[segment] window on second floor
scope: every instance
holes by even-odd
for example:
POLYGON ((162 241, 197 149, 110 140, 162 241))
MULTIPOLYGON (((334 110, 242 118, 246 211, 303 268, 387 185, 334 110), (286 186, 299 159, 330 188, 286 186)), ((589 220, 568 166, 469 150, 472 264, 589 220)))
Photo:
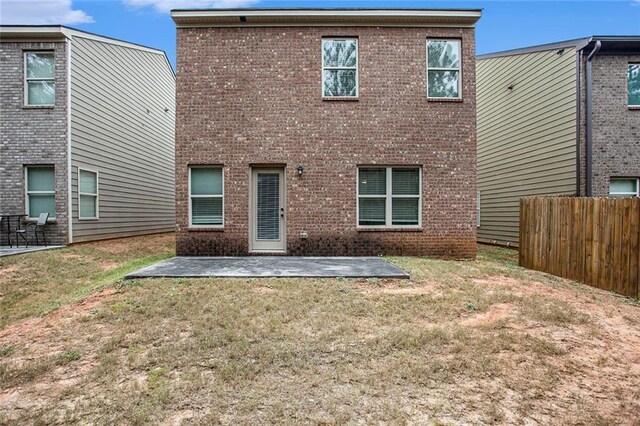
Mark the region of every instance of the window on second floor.
POLYGON ((51 106, 55 104, 55 69, 54 52, 25 52, 24 58, 25 62, 25 105, 30 106, 51 106))
POLYGON ((461 99, 461 40, 427 40, 427 94, 428 98, 437 99, 461 99))
POLYGON ((610 188, 609 195, 616 198, 621 197, 635 197, 640 196, 639 187, 639 178, 611 178, 610 183, 610 188))
POLYGON ((629 64, 628 67, 628 106, 640 107, 640 64, 629 64))
POLYGON ((341 39, 333 38, 326 38, 322 40, 322 60, 323 68, 322 73, 323 93, 323 97, 358 97, 358 40, 354 38, 341 39))

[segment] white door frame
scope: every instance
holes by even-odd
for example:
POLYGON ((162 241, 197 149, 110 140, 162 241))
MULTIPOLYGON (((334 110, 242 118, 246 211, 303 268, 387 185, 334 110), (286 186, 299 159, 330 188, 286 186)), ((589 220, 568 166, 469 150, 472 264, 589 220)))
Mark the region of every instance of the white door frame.
POLYGON ((249 251, 260 253, 286 253, 286 191, 285 168, 274 166, 264 166, 262 167, 252 167, 250 177, 249 229, 249 251), (280 237, 276 240, 257 240, 257 179, 258 173, 279 173, 279 179, 280 221, 279 219, 280 237))

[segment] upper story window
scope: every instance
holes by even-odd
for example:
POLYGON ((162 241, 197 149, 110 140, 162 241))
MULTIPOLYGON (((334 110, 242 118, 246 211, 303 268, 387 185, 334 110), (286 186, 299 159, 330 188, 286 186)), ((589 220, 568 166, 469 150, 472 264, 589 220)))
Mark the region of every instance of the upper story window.
POLYGON ((640 107, 640 64, 629 64, 628 67, 628 106, 640 107))
POLYGON ((640 196, 639 182, 639 178, 612 178, 610 181, 610 192, 609 190, 610 197, 635 197, 640 196))
POLYGON ((29 166, 25 168, 26 206, 26 210, 30 219, 37 219, 41 213, 49 212, 49 218, 55 218, 56 214, 55 209, 55 175, 53 166, 29 166))
POLYGON ((25 105, 30 106, 51 106, 55 104, 55 71, 54 52, 25 52, 25 105))
POLYGON ((327 38, 322 40, 323 84, 323 97, 358 97, 358 40, 354 38, 342 39, 327 38))
POLYGON ((427 40, 427 94, 428 98, 439 99, 461 99, 461 44, 460 40, 427 40))

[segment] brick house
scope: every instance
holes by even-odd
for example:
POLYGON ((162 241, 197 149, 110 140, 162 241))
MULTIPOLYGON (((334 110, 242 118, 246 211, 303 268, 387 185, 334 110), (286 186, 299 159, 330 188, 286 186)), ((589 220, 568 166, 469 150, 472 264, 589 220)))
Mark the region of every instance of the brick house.
POLYGON ((475 90, 474 27, 482 12, 475 10, 370 10, 255 9, 249 10, 178 10, 171 12, 177 27, 176 186, 177 248, 178 255, 239 255, 269 253, 296 255, 428 255, 473 259, 476 253, 475 90))
MULTIPOLYGON (((43 212, 49 212, 48 239, 54 245, 174 230, 175 223, 174 140, 175 75, 163 51, 60 26, 9 26, 0 26, 0 215, 26 214, 33 221, 43 212)), ((7 218, 0 229, 1 243, 7 244, 7 218)), ((11 222, 14 230, 17 224, 15 217, 11 222)))
POLYGON ((613 196, 638 196, 640 192, 640 36, 595 36, 478 56, 478 185, 480 204, 478 235, 479 241, 518 246, 519 199, 526 196, 559 194, 602 197, 613 196))

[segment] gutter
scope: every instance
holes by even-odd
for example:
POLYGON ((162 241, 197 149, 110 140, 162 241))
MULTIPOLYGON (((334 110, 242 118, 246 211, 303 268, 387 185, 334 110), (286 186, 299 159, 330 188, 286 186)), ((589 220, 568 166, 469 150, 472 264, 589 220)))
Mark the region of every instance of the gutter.
POLYGON ((586 62, 586 85, 585 89, 586 97, 586 106, 585 110, 586 120, 586 196, 588 197, 592 196, 592 65, 591 61, 597 54, 601 48, 602 44, 600 40, 595 42, 595 46, 588 56, 586 62))

